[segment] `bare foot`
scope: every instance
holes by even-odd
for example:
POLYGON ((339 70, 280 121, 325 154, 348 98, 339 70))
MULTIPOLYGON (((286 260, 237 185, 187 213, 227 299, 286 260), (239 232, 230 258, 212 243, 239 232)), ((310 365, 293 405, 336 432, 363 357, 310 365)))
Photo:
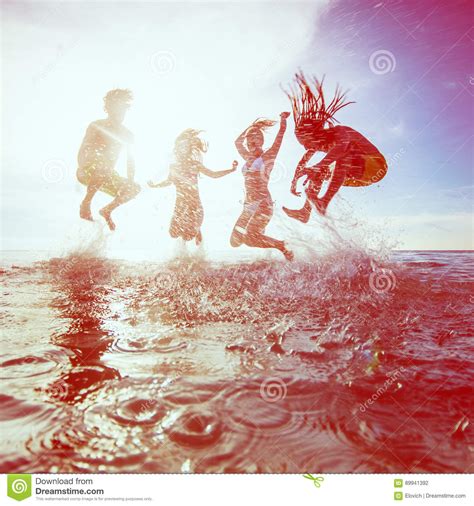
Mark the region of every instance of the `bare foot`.
POLYGON ((99 213, 106 221, 111 231, 114 231, 116 227, 111 217, 111 212, 104 208, 100 210, 99 213))
POLYGON ((304 223, 307 223, 309 219, 310 213, 307 212, 304 208, 299 210, 292 210, 285 207, 282 207, 283 211, 291 218, 295 219, 304 223))
POLYGON ((286 248, 286 246, 285 245, 281 251, 285 257, 286 260, 291 261, 294 259, 294 253, 290 250, 286 248))
POLYGON ((197 246, 201 244, 202 240, 202 234, 200 230, 199 230, 195 238, 195 242, 197 246))
POLYGON ((93 221, 93 218, 91 213, 90 206, 82 204, 81 203, 80 210, 80 218, 83 219, 90 221, 93 221))

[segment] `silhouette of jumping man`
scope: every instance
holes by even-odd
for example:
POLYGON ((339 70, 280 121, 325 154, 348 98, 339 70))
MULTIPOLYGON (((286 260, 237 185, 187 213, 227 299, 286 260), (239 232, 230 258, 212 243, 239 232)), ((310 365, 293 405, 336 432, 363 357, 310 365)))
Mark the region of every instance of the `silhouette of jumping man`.
POLYGON ((265 235, 265 229, 273 215, 273 202, 268 188, 269 178, 281 145, 286 128, 289 112, 282 112, 280 116, 280 128, 273 144, 267 151, 263 149, 265 129, 274 125, 274 121, 263 119, 256 120, 242 132, 235 142, 236 148, 245 161, 242 171, 245 184, 245 198, 243 210, 234 227, 231 237, 230 242, 234 248, 244 244, 251 247, 266 248, 275 248, 282 252, 287 260, 293 260, 293 253, 286 246, 284 242, 265 235))
POLYGON ((295 190, 298 180, 305 176, 304 186, 307 199, 302 209, 292 210, 282 207, 287 215, 302 222, 308 222, 312 208, 311 203, 321 215, 325 215, 328 205, 342 186, 358 187, 367 186, 380 181, 387 174, 387 164, 385 158, 373 144, 360 133, 347 126, 334 126, 336 112, 354 102, 346 102, 346 96, 338 87, 333 98, 327 105, 324 97, 323 84, 313 77, 311 86, 300 71, 295 76, 296 86, 287 94, 292 104, 295 126, 295 134, 299 142, 306 150, 296 169, 291 186, 291 192, 296 195, 301 195, 295 190), (326 152, 326 156, 316 165, 307 168, 307 164, 317 151, 326 152), (324 196, 319 195, 323 182, 329 178, 330 182, 324 196), (332 171, 329 166, 336 163, 332 171))
POLYGON ((115 198, 110 203, 99 211, 111 230, 115 230, 115 224, 112 219, 111 214, 113 210, 137 196, 140 191, 139 185, 134 182, 135 167, 132 149, 133 141, 133 134, 122 124, 133 97, 131 91, 127 89, 115 89, 108 92, 104 98, 104 109, 107 114, 107 118, 92 122, 88 127, 78 154, 78 162, 77 179, 87 187, 86 195, 80 206, 80 218, 93 221, 91 210, 91 202, 97 191, 101 191, 115 198), (121 177, 115 170, 115 166, 122 149, 126 149, 127 157, 127 178, 121 177))
POLYGON ((176 198, 174 212, 170 225, 169 232, 172 238, 180 237, 185 241, 190 241, 194 239, 197 245, 201 243, 202 239, 201 228, 204 216, 203 207, 200 199, 198 183, 200 173, 212 178, 218 178, 228 175, 236 170, 238 163, 234 161, 231 169, 216 171, 209 170, 202 164, 202 153, 207 152, 207 146, 199 137, 200 131, 192 129, 186 129, 176 138, 174 151, 175 155, 175 162, 170 166, 168 178, 159 183, 147 182, 151 188, 161 188, 174 184, 176 189, 176 198))

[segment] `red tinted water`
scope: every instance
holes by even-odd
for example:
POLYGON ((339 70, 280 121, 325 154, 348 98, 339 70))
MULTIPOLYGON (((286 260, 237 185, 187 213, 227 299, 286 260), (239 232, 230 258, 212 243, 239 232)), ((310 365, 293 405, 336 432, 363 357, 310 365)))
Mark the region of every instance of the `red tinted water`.
POLYGON ((186 261, 163 265, 149 265, 76 257, 34 263, 22 267, 6 266, 3 272, 1 394, 2 472, 307 472, 472 472, 472 392, 474 375, 472 253, 398 253, 385 265, 360 255, 321 259, 312 263, 264 263, 228 265, 186 261))

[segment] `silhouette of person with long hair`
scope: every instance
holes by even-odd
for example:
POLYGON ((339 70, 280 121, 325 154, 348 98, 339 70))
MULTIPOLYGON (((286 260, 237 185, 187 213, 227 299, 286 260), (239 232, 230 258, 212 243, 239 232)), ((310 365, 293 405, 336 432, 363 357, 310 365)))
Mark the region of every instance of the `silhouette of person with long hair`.
POLYGON ((231 169, 217 171, 213 171, 205 167, 202 162, 202 154, 207 151, 207 144, 199 137, 200 131, 193 129, 186 129, 177 137, 174 148, 175 162, 170 165, 168 178, 159 183, 147 182, 151 188, 162 188, 173 184, 176 189, 176 198, 174 212, 170 225, 169 232, 172 238, 181 238, 185 241, 195 240, 196 244, 200 244, 202 240, 201 228, 204 216, 203 209, 199 193, 198 180, 200 173, 212 178, 218 178, 228 175, 236 170, 238 163, 234 161, 231 169))
POLYGON ((280 127, 272 146, 267 150, 263 150, 264 138, 264 131, 277 123, 266 119, 259 119, 255 121, 239 135, 235 142, 236 148, 245 161, 242 171, 245 185, 245 198, 243 210, 234 227, 231 237, 230 242, 233 247, 238 247, 243 244, 251 247, 266 248, 275 248, 282 252, 287 260, 293 260, 293 254, 286 246, 284 241, 278 240, 265 235, 265 230, 273 215, 273 203, 268 186, 270 176, 285 133, 289 112, 282 112, 280 116, 280 127))
POLYGON ((359 132, 347 126, 335 126, 336 119, 334 117, 337 111, 352 103, 346 101, 346 95, 338 87, 332 100, 327 104, 324 96, 323 83, 314 78, 309 84, 303 73, 299 72, 295 76, 296 85, 287 94, 292 104, 295 126, 295 134, 299 142, 306 150, 296 169, 291 186, 291 192, 296 195, 301 195, 296 190, 297 181, 305 175, 306 201, 302 209, 298 210, 283 209, 288 216, 306 223, 311 215, 311 202, 320 214, 325 215, 328 205, 342 186, 357 187, 366 186, 379 182, 387 173, 387 164, 385 158, 375 146, 359 132), (307 164, 318 150, 328 154, 316 165, 307 168, 307 164), (329 179, 329 185, 323 197, 319 195, 323 182, 329 179), (331 172, 330 166, 334 163, 334 167, 331 172))
POLYGON ((112 219, 111 214, 114 209, 134 198, 140 191, 139 185, 134 182, 135 165, 132 151, 133 135, 123 124, 124 118, 133 98, 130 89, 115 89, 108 92, 104 98, 104 109, 107 114, 107 118, 92 122, 88 127, 78 154, 78 162, 77 179, 87 187, 86 195, 80 206, 80 218, 93 221, 91 210, 91 202, 97 191, 101 191, 115 198, 110 203, 99 211, 111 230, 115 230, 115 225, 112 219), (121 177, 115 170, 115 166, 122 149, 126 149, 127 157, 127 178, 121 177))

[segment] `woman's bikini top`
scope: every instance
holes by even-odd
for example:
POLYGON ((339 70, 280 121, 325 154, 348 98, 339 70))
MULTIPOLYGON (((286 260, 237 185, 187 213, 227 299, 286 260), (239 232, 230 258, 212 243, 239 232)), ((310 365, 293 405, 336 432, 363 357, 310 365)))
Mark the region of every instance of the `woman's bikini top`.
POLYGON ((241 169, 245 179, 245 186, 246 200, 260 200, 269 197, 270 194, 268 188, 268 180, 264 161, 262 157, 258 157, 251 163, 247 161, 241 169))
POLYGON ((242 168, 242 173, 244 176, 248 174, 257 173, 261 175, 262 173, 265 169, 265 165, 262 157, 257 157, 252 163, 246 162, 242 168))

